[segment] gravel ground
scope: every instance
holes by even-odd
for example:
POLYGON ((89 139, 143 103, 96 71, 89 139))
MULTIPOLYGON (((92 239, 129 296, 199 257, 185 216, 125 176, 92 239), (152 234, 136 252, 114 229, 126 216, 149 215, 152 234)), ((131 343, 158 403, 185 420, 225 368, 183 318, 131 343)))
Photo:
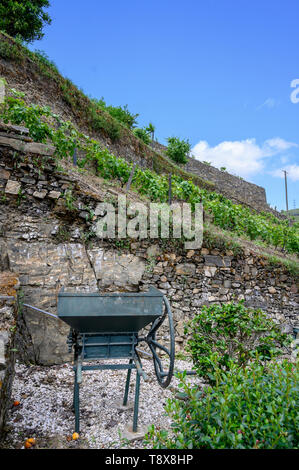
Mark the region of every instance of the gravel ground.
MULTIPOLYGON (((0 447, 11 449, 18 449, 23 448, 27 438, 36 438, 36 448, 53 449, 66 448, 121 449, 138 449, 147 448, 142 440, 129 441, 123 437, 122 433, 126 427, 132 425, 133 409, 123 410, 120 406, 123 396, 127 371, 118 370, 92 371, 83 371, 83 381, 80 387, 80 419, 81 431, 79 440, 75 441, 71 438, 74 431, 74 415, 72 407, 74 374, 71 363, 48 367, 36 366, 27 366, 17 362, 12 394, 12 406, 9 413, 7 424, 8 431, 0 447), (20 405, 14 406, 14 401, 19 401, 20 405)), ((164 406, 167 398, 172 396, 177 387, 179 381, 175 376, 167 389, 162 389, 156 379, 152 360, 142 359, 142 365, 149 378, 149 382, 141 381, 138 427, 146 427, 153 424, 164 429, 169 428, 171 423, 169 417, 165 415, 164 406)), ((177 359, 174 367, 179 370, 191 370, 193 364, 177 359)), ((135 374, 133 370, 129 398, 129 402, 134 401, 135 374)), ((194 383, 199 383, 199 378, 190 375, 187 380, 194 383)), ((109 363, 123 363, 123 361, 114 360, 109 363)))

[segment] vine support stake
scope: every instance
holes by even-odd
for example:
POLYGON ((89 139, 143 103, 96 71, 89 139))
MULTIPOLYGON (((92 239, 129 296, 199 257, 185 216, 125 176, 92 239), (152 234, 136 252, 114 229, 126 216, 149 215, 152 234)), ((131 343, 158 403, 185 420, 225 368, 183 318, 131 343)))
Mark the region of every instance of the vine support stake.
POLYGON ((130 189, 132 182, 135 172, 135 170, 137 165, 136 161, 133 165, 130 175, 129 179, 127 183, 125 192, 127 193, 130 189))
POLYGON ((169 177, 169 185, 168 200, 168 204, 171 205, 172 203, 172 174, 170 174, 169 177))

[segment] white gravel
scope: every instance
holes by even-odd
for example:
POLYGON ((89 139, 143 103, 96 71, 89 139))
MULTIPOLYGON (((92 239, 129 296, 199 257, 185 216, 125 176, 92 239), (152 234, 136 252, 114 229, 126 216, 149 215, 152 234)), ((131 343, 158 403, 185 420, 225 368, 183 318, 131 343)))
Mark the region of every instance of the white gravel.
MULTIPOLYGON (((147 448, 142 439, 130 442, 122 437, 122 431, 128 426, 132 426, 133 409, 123 411, 120 406, 123 399, 127 370, 82 371, 83 381, 80 387, 80 437, 78 441, 70 440, 74 430, 74 414, 72 409, 74 374, 71 363, 49 367, 39 366, 27 366, 17 362, 12 394, 12 404, 7 423, 8 432, 4 440, 1 444, 1 448, 23 448, 26 439, 31 437, 36 438, 36 448, 96 448, 124 449, 147 448), (21 405, 13 406, 13 401, 19 401, 21 405)), ((175 376, 167 389, 162 389, 156 379, 152 360, 142 359, 142 365, 149 378, 149 383, 141 379, 139 414, 138 424, 141 428, 153 424, 164 429, 169 428, 171 423, 170 418, 165 414, 164 407, 167 398, 172 397, 179 381, 175 376)), ((193 364, 180 360, 175 360, 175 368, 181 370, 191 370, 193 364)), ((135 382, 135 374, 133 370, 129 398, 129 402, 134 402, 135 382)), ((187 380, 194 383, 199 383, 199 379, 191 375, 187 380)), ((114 360, 108 363, 123 363, 127 361, 114 360)))

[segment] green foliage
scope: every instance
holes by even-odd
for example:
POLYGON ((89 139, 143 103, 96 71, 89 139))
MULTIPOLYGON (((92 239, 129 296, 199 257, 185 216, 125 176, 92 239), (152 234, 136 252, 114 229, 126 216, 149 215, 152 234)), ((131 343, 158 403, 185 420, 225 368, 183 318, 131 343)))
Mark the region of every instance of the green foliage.
POLYGON ((299 443, 299 421, 298 414, 299 396, 298 392, 299 366, 286 361, 280 363, 271 363, 266 366, 255 362, 241 369, 233 363, 226 373, 214 366, 216 373, 216 382, 213 387, 207 386, 202 389, 196 386, 190 386, 186 381, 186 373, 179 374, 181 391, 178 398, 168 399, 165 409, 167 413, 173 420, 171 431, 157 430, 152 425, 146 438, 146 442, 153 448, 188 449, 298 449, 299 443))
POLYGON ((281 353, 282 348, 289 346, 293 338, 281 332, 279 326, 270 319, 259 309, 246 308, 243 301, 236 303, 230 303, 219 305, 203 306, 200 313, 189 323, 189 333, 191 337, 188 341, 187 349, 191 353, 194 365, 198 375, 211 382, 215 382, 215 375, 214 364, 217 357, 217 368, 226 371, 234 363, 240 367, 246 365, 258 354, 260 361, 270 360, 281 353))
POLYGON ((134 135, 140 139, 146 144, 148 144, 152 141, 151 140, 149 133, 146 129, 142 128, 137 128, 133 130, 134 135))
POLYGON ((175 137, 169 137, 168 140, 167 154, 171 159, 177 163, 185 164, 187 162, 187 158, 191 149, 191 148, 190 144, 188 140, 180 140, 179 138, 175 137))
POLYGON ((32 58, 37 62, 39 63, 39 66, 43 69, 44 73, 46 69, 52 69, 55 73, 59 73, 56 65, 49 57, 44 51, 37 49, 32 54, 32 58))
MULTIPOLYGON (((128 181, 132 165, 122 158, 118 158, 105 149, 96 141, 77 131, 71 122, 62 122, 58 116, 52 113, 49 107, 44 107, 33 105, 27 106, 23 99, 23 95, 12 90, 14 96, 7 96, 4 103, 0 107, 0 119, 7 123, 22 124, 29 128, 31 136, 35 141, 45 143, 50 141, 56 148, 55 155, 59 158, 68 158, 73 155, 75 146, 87 156, 80 162, 81 166, 92 163, 96 168, 97 174, 107 179, 118 179, 123 185, 128 181), (56 129, 59 122, 60 127, 56 129)), ((287 220, 279 220, 271 214, 258 213, 244 206, 236 204, 222 195, 198 186, 190 179, 190 175, 179 168, 177 174, 172 174, 172 181, 173 199, 189 202, 193 208, 196 203, 203 203, 204 210, 213 215, 213 223, 223 230, 227 230, 239 236, 247 235, 252 240, 261 240, 267 244, 281 247, 291 253, 299 253, 299 235, 298 224, 289 226, 287 220)), ((166 174, 169 168, 167 164, 168 160, 164 159, 161 163, 158 172, 136 168, 132 184, 139 192, 153 201, 167 202, 168 198, 168 178, 166 174)), ((122 124, 98 107, 92 107, 89 113, 90 125, 95 130, 103 130, 113 140, 118 139, 123 128, 122 124)), ((71 106, 75 106, 76 100, 80 98, 78 92, 75 99, 70 91, 71 106)), ((68 88, 72 91, 72 84, 68 83, 68 88)), ((173 164, 172 171, 176 169, 173 164)))
POLYGON ((45 11, 50 5, 48 0, 1 0, 0 5, 0 29, 13 37, 18 37, 27 42, 32 42, 41 39, 44 35, 42 32, 43 27, 47 24, 51 24, 51 18, 45 11))
POLYGON ((97 132, 102 131, 108 135, 114 143, 116 141, 121 137, 122 131, 121 126, 119 122, 107 113, 93 100, 89 108, 89 118, 91 125, 92 129, 97 132))
POLYGON ((7 41, 0 40, 0 56, 5 59, 8 60, 13 60, 17 62, 22 62, 24 59, 21 47, 17 44, 12 44, 7 41))
POLYGON ((144 129, 150 134, 152 142, 154 140, 154 136, 156 128, 153 124, 153 123, 150 122, 146 128, 144 129))
POLYGON ((73 194, 72 190, 66 190, 64 194, 64 198, 67 209, 71 212, 73 212, 76 208, 75 204, 74 204, 76 200, 73 194))
POLYGON ((111 105, 107 105, 103 98, 99 99, 101 100, 95 100, 97 99, 92 100, 95 106, 100 108, 106 111, 114 118, 118 121, 120 122, 130 129, 131 129, 136 126, 138 114, 132 114, 128 109, 128 105, 115 107, 111 105))
POLYGON ((269 265, 275 267, 279 266, 284 265, 288 272, 295 277, 299 277, 299 262, 294 260, 290 260, 283 258, 282 258, 275 256, 270 256, 267 254, 265 254, 266 258, 268 258, 269 265))

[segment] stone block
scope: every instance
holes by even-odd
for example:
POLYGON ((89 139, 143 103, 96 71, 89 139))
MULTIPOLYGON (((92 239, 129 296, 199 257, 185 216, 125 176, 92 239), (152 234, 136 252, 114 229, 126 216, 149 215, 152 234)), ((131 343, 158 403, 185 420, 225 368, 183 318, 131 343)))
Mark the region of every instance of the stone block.
POLYGON ((225 256, 223 257, 215 255, 205 255, 204 257, 205 261, 205 265, 207 266, 226 267, 230 267, 231 265, 231 257, 225 256))
POLYGON ((5 190, 6 195, 7 194, 14 195, 18 195, 20 190, 21 190, 21 185, 20 183, 16 181, 8 180, 7 183, 5 190))
POLYGON ((178 275, 182 275, 191 276, 195 275, 195 271, 196 267, 195 264, 187 263, 183 264, 178 264, 176 267, 176 274, 178 275))

